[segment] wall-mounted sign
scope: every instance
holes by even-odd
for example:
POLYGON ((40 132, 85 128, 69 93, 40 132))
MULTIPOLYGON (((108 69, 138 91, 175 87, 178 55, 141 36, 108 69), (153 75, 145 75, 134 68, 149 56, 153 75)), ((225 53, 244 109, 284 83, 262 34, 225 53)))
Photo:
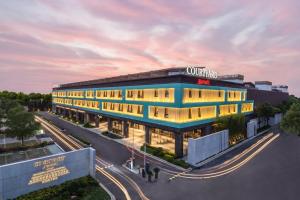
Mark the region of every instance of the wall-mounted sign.
POLYGON ((216 79, 218 78, 218 76, 217 72, 213 71, 214 70, 207 69, 203 67, 199 67, 189 66, 186 68, 186 73, 189 75, 203 77, 207 78, 216 79))
POLYGON ((54 181, 58 179, 60 177, 66 175, 70 173, 68 169, 64 166, 57 167, 64 161, 65 157, 66 156, 61 156, 53 158, 47 160, 39 161, 35 162, 33 166, 37 168, 37 167, 41 167, 43 171, 33 174, 28 184, 29 185, 40 183, 42 184, 54 181))
POLYGON ((197 82, 197 84, 202 85, 211 85, 210 80, 206 79, 198 79, 197 82))

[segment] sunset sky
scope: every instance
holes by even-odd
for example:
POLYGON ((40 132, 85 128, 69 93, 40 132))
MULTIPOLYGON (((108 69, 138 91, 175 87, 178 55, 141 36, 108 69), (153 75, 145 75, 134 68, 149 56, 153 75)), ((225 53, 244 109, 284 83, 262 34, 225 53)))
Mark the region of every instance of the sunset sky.
POLYGON ((197 0, 183 1, 166 0, 162 1, 154 0, 86 0, 82 1, 22 0, 0 0, 0 90, 8 90, 28 92, 50 92, 52 87, 58 84, 158 69, 179 66, 183 66, 196 64, 206 66, 222 74, 230 74, 237 73, 244 74, 246 81, 269 80, 276 84, 288 84, 290 93, 300 96, 300 0, 197 0))

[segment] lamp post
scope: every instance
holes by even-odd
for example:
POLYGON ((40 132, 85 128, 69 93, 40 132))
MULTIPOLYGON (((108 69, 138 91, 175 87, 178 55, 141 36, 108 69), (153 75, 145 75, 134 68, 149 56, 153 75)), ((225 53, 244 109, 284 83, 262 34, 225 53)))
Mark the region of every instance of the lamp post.
POLYGON ((133 135, 132 139, 133 137, 132 146, 132 151, 131 164, 131 170, 133 170, 134 165, 133 167, 134 157, 134 128, 132 133, 133 135))
POLYGON ((144 144, 144 168, 146 171, 146 141, 144 144))

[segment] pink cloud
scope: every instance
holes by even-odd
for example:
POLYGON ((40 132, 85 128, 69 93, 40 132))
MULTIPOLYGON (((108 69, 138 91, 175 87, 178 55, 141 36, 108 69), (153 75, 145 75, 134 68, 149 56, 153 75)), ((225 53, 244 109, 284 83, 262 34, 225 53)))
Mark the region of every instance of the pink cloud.
POLYGON ((71 4, 67 1, 62 1, 59 5, 50 1, 37 1, 29 6, 24 2, 13 0, 0 2, 0 90, 6 89, 30 92, 34 91, 43 92, 49 92, 54 84, 98 78, 189 64, 199 64, 208 66, 218 71, 222 74, 237 73, 245 74, 247 80, 270 80, 277 84, 289 84, 291 93, 300 95, 298 75, 300 71, 297 67, 300 63, 300 36, 299 11, 298 13, 299 2, 295 0, 288 0, 284 2, 277 0, 273 1, 271 6, 268 0, 250 2, 245 0, 237 2, 232 0, 219 1, 215 0, 195 0, 170 2, 166 0, 159 0, 123 1, 119 0, 105 1, 88 0, 84 1, 75 1, 71 4))

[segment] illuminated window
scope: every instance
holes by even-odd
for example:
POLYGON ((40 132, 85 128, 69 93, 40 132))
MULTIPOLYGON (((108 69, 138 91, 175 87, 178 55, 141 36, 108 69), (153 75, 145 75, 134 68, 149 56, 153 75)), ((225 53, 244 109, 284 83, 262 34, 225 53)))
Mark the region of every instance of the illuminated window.
POLYGON ((103 106, 105 110, 106 108, 107 110, 107 102, 104 102, 103 106))
POLYGON ((198 117, 201 118, 201 108, 199 106, 198 111, 198 117))
POLYGON ((144 94, 143 90, 138 90, 138 98, 144 98, 144 94))
POLYGON ((97 98, 101 97, 101 91, 97 91, 96 94, 97 98))
POLYGON ((122 98, 122 92, 123 91, 119 90, 118 95, 119 98, 122 98))
POLYGON ((192 98, 192 90, 189 90, 189 98, 192 98))
POLYGON ((242 91, 233 91, 229 90, 228 92, 227 90, 228 96, 228 101, 242 101, 242 91))
POLYGON ((133 109, 132 110, 132 105, 128 105, 127 108, 127 112, 132 113, 133 109))
POLYGON ((119 104, 118 110, 121 111, 123 111, 123 104, 119 104))
POLYGON ((193 88, 195 89, 189 88, 184 88, 183 99, 183 103, 187 103, 206 102, 224 102, 225 100, 225 92, 224 90, 208 89, 199 89, 193 88))
POLYGON ((154 97, 158 97, 158 90, 156 88, 154 91, 154 97))
POLYGON ((165 90, 165 97, 168 98, 169 98, 169 90, 167 90, 169 89, 165 90))
POLYGON ((114 105, 116 104, 112 103, 110 105, 110 110, 114 110, 114 105))
POLYGON ((142 106, 138 106, 138 112, 137 110, 138 114, 142 114, 143 113, 143 109, 142 106))
POLYGON ((248 112, 252 112, 253 110, 253 103, 243 103, 242 105, 241 112, 243 113, 248 112))
POLYGON ((226 105, 220 105, 220 114, 218 115, 223 116, 234 114, 238 113, 237 112, 237 104, 230 104, 226 105))
POLYGON ((133 91, 132 90, 128 90, 127 93, 127 97, 129 98, 133 98, 133 91))
POLYGON ((158 117, 158 108, 156 107, 154 107, 154 116, 157 117, 158 117))
POLYGON ((170 117, 169 116, 168 108, 165 108, 164 111, 164 117, 166 118, 170 117))
POLYGON ((191 119, 192 117, 192 112, 190 107, 188 110, 188 118, 191 119))
POLYGON ((102 96, 107 97, 107 91, 104 91, 104 95, 102 96))
POLYGON ((115 97, 115 92, 112 90, 110 93, 110 97, 115 97))

